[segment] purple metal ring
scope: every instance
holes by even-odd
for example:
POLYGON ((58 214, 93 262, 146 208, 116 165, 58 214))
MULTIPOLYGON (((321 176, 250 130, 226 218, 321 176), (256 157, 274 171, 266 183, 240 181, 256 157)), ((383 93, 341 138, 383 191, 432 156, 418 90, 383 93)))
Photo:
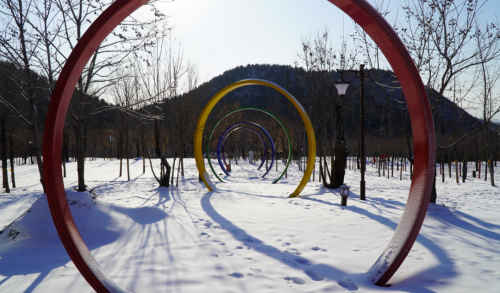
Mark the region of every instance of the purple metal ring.
MULTIPOLYGON (((217 151, 218 161, 221 168, 224 172, 225 174, 229 176, 229 174, 223 165, 220 156, 220 149, 223 137, 225 137, 228 132, 233 128, 240 125, 246 124, 254 126, 258 128, 264 132, 268 138, 271 144, 272 148, 272 158, 271 163, 268 169, 262 177, 263 178, 267 175, 272 168, 275 158, 275 148, 274 143, 270 135, 264 128, 257 124, 252 122, 238 122, 228 127, 223 133, 220 137, 217 146, 217 151)), ((264 159, 261 164, 262 165, 264 161, 264 159)))
MULTIPOLYGON (((239 130, 244 129, 249 130, 253 132, 259 136, 264 147, 264 153, 267 153, 267 144, 266 144, 264 139, 260 133, 253 129, 248 127, 240 127, 230 131, 224 138, 221 145, 220 154, 218 151, 218 156, 222 155, 222 159, 224 164, 227 165, 224 154, 225 148, 225 144, 227 140, 228 137, 233 133, 239 130)), ((264 160, 263 160, 257 170, 260 170, 264 163, 264 160)))

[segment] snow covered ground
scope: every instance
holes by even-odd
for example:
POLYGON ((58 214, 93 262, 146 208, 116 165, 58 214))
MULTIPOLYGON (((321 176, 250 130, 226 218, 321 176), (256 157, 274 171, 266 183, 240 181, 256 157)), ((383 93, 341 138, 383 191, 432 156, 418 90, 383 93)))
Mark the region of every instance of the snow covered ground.
MULTIPOLYGON (((202 183, 198 182, 198 174, 193 159, 186 159, 186 175, 175 188, 158 188, 149 168, 142 175, 142 160, 131 160, 131 181, 126 181, 126 176, 118 177, 119 161, 87 161, 86 173, 87 185, 98 193, 97 205, 92 201, 87 193, 73 192, 76 183, 76 163, 68 163, 68 176, 65 180, 68 200, 81 235, 104 270, 120 285, 134 292, 441 292, 500 292, 500 190, 482 179, 470 178, 464 183, 456 184, 454 178, 437 183, 438 204, 431 204, 421 232, 410 254, 389 283, 391 287, 379 288, 366 282, 365 273, 375 261, 390 240, 403 211, 410 186, 409 173, 403 173, 403 179, 378 177, 375 167, 367 166, 367 201, 359 201, 359 172, 347 170, 346 183, 352 187, 347 207, 340 206, 339 191, 322 188, 319 182, 310 182, 302 194, 303 198, 289 199, 288 194, 295 189, 302 176, 296 165, 291 166, 288 176, 275 185, 270 182, 282 172, 272 171, 264 180, 258 176, 265 173, 244 161, 232 165, 232 177, 223 177, 228 183, 217 183, 220 192, 208 192, 202 183)), ((0 194, 0 229, 15 220, 28 209, 28 213, 0 234, 0 292, 93 292, 70 260, 59 239, 52 221, 45 196, 41 192, 36 165, 16 166, 18 187, 10 194, 0 194)))

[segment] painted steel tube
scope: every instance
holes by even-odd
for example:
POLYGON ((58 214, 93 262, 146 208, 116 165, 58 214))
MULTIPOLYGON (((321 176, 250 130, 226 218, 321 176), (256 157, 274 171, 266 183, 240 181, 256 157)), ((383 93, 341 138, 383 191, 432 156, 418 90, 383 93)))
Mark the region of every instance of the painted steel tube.
MULTIPOLYGON (((286 173, 289 165, 292 159, 292 149, 291 138, 289 133, 286 127, 282 121, 276 116, 268 111, 260 108, 254 107, 243 107, 231 111, 227 113, 216 122, 210 133, 209 137, 208 142, 210 142, 214 132, 216 128, 221 122, 224 119, 228 116, 236 112, 246 110, 255 110, 260 111, 269 115, 275 119, 281 126, 285 132, 286 136, 287 136, 289 149, 288 154, 288 159, 285 167, 283 171, 277 179, 272 182, 274 184, 278 182, 286 173)), ((213 173, 216 174, 214 169, 212 165, 208 155, 207 156, 208 161, 209 159, 209 165, 213 173)), ((222 180, 216 175, 217 179, 222 182, 222 180)), ((208 154, 208 145, 207 147, 207 154, 208 154)))
MULTIPOLYGON (((314 167, 316 152, 316 143, 313 126, 305 110, 299 102, 289 93, 278 85, 268 81, 256 79, 250 79, 248 80, 242 80, 225 87, 213 96, 205 106, 200 115, 195 129, 194 144, 195 161, 201 178, 209 191, 217 190, 215 186, 208 175, 205 168, 202 149, 203 135, 204 128, 209 115, 212 110, 217 103, 221 99, 230 92, 241 87, 251 85, 261 85, 273 88, 282 94, 292 103, 299 113, 306 128, 308 139, 308 161, 303 176, 296 189, 291 193, 289 197, 297 197, 307 184, 312 173, 314 167)), ((216 177, 221 180, 217 175, 216 177)))
POLYGON ((128 292, 113 281, 99 265, 92 255, 81 237, 76 226, 67 202, 61 168, 61 152, 63 128, 69 104, 77 82, 85 66, 101 43, 111 32, 114 28, 133 12, 147 2, 147 0, 117 0, 108 7, 89 27, 78 42, 69 56, 59 76, 53 92, 47 113, 44 132, 43 149, 43 165, 45 185, 48 203, 54 223, 63 244, 71 259, 82 275, 94 290, 98 292, 128 292))
MULTIPOLYGON (((261 134, 254 130, 254 129, 246 127, 241 127, 232 130, 225 136, 222 142, 220 152, 222 154, 224 154, 225 146, 227 139, 231 134, 239 130, 245 129, 253 132, 259 136, 264 147, 264 153, 267 153, 267 144, 266 144, 264 139, 261 134)), ((222 159, 224 164, 228 164, 227 163, 225 159, 225 156, 222 155, 222 159)), ((260 170, 263 165, 264 161, 263 161, 257 169, 258 170, 260 170)))
POLYGON ((380 15, 374 7, 365 0, 329 0, 353 19, 371 38, 375 42, 387 59, 400 83, 409 109, 412 128, 414 148, 414 173, 407 203, 404 212, 393 236, 381 255, 368 272, 371 282, 379 286, 385 285, 398 269, 408 254, 419 233, 425 217, 429 203, 434 177, 436 148, 435 144, 434 125, 431 110, 425 88, 415 64, 400 38, 389 23, 380 15))
MULTIPOLYGON (((429 102, 419 74, 403 43, 389 24, 366 0, 329 0, 352 18, 355 22, 361 26, 379 47, 391 65, 402 87, 408 106, 411 119, 415 152, 414 156, 415 170, 407 204, 400 222, 389 244, 369 271, 371 282, 382 287, 393 275, 405 259, 417 237, 425 217, 429 202, 435 167, 435 146, 434 127, 429 102)), ((119 23, 137 9, 149 1, 143 0, 118 0, 113 3, 95 20, 75 46, 62 70, 54 89, 48 109, 44 132, 43 150, 45 185, 48 203, 54 223, 60 238, 71 259, 82 275, 96 292, 127 292, 117 285, 102 269, 93 257, 83 241, 76 227, 66 199, 60 162, 63 128, 70 100, 78 79, 88 61, 100 44, 119 23)), ((253 84, 269 86, 283 93, 294 105, 300 113, 308 131, 309 155, 309 163, 315 156, 315 142, 311 123, 304 110, 297 101, 278 86, 269 82, 254 80, 248 80, 233 84, 223 89, 208 102, 199 118, 195 135, 195 151, 196 163, 202 179, 209 190, 216 190, 204 168, 202 149, 203 130, 209 114, 215 104, 229 92, 240 87, 253 84)), ((297 197, 307 183, 312 171, 312 163, 307 165, 305 174, 297 188, 289 197, 297 197)))
MULTIPOLYGON (((225 169, 220 158, 220 150, 221 144, 223 139, 226 135, 231 129, 240 125, 246 124, 254 126, 258 128, 264 132, 268 138, 271 144, 272 148, 272 160, 270 166, 262 177, 263 178, 267 175, 272 168, 275 158, 275 148, 274 143, 271 136, 270 135, 264 128, 257 124, 252 122, 239 122, 227 128, 220 137, 218 143, 217 147, 218 153, 218 157, 219 163, 224 172, 228 175, 229 175, 225 169)), ((267 147, 265 143, 264 141, 264 143, 265 147, 267 152, 267 147)), ((262 166, 264 162, 264 160, 262 160, 261 165, 262 166)))

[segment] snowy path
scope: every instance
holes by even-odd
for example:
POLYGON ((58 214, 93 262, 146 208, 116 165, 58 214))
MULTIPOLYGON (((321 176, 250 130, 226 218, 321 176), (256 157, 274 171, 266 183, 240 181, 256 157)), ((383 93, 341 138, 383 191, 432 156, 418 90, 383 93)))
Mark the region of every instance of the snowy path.
MULTIPOLYGON (((350 290, 358 292, 497 292, 500 287, 500 216, 500 191, 481 179, 468 179, 468 183, 438 182, 438 205, 431 205, 420 235, 408 257, 390 283, 392 288, 379 288, 364 282, 364 274, 374 262, 390 239, 403 211, 409 188, 408 173, 404 173, 404 179, 378 177, 375 168, 367 167, 367 201, 359 201, 359 172, 347 171, 346 181, 352 188, 347 207, 341 207, 338 191, 321 188, 319 182, 310 182, 299 199, 289 199, 285 196, 295 189, 302 176, 296 165, 291 166, 288 176, 276 184, 270 184, 281 172, 272 171, 263 179, 259 177, 265 172, 243 161, 232 165, 232 176, 220 177, 228 183, 216 183, 220 192, 208 192, 198 180, 194 160, 186 160, 186 175, 177 188, 158 188, 148 166, 143 176, 141 160, 131 160, 131 182, 126 182, 126 176, 118 177, 118 161, 87 162, 87 185, 97 188, 98 205, 93 204, 87 195, 71 191, 76 184, 76 165, 72 163, 68 165, 67 191, 72 211, 83 238, 105 271, 122 286, 134 292, 347 292, 345 284, 338 283, 345 278, 354 280, 350 290)), ((64 251, 51 220, 45 198, 43 195, 33 206, 30 213, 12 226, 20 233, 13 242, 12 237, 0 236, 0 292, 92 292, 64 251)), ((13 192, 8 200, 0 201, 0 211, 8 211, 12 215, 37 197, 36 168, 32 166, 21 166, 20 187, 13 192)), ((0 222, 12 217, 1 213, 0 222)), ((280 162, 278 167, 281 171, 284 165, 280 162)))

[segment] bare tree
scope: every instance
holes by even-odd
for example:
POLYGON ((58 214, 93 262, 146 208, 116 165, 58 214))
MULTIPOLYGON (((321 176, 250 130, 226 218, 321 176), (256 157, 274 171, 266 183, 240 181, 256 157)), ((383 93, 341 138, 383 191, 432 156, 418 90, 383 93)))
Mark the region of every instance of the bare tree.
MULTIPOLYGON (((77 83, 77 87, 70 105, 70 111, 77 144, 78 164, 78 191, 86 191, 84 172, 85 158, 85 121, 92 115, 102 112, 98 105, 98 98, 105 92, 107 88, 122 77, 113 74, 114 67, 120 64, 132 65, 135 61, 135 52, 146 51, 152 46, 153 39, 159 34, 164 26, 165 15, 152 6, 153 20, 141 21, 129 16, 100 45, 83 71, 77 83)), ((64 39, 66 48, 73 49, 85 30, 92 21, 97 13, 103 11, 110 3, 99 2, 95 3, 81 0, 72 0, 68 1, 54 0, 56 5, 60 12, 63 25, 59 38, 64 39)), ((62 50, 55 50, 54 58, 58 60, 63 64, 67 57, 62 50)))
MULTIPOLYGON (((137 96, 136 92, 135 80, 134 76, 130 75, 128 76, 118 71, 114 73, 121 77, 116 81, 110 89, 115 105, 118 106, 120 123, 119 129, 121 138, 124 136, 125 151, 127 174, 128 181, 130 181, 130 170, 129 166, 130 150, 130 141, 129 137, 130 133, 130 116, 129 112, 133 109, 131 104, 134 104, 134 100, 137 96)), ((121 161, 120 163, 120 171, 121 169, 121 161)))
MULTIPOLYGON (((437 148, 438 153, 455 145, 488 124, 497 112, 498 106, 488 111, 483 111, 483 124, 464 123, 455 112, 464 105, 473 105, 476 98, 477 85, 481 83, 480 78, 488 75, 485 70, 489 68, 493 70, 491 66, 500 55, 500 27, 496 21, 486 22, 479 22, 482 10, 487 0, 453 1, 429 0, 407 0, 402 7, 404 11, 404 20, 394 26, 410 52, 426 86, 435 125, 437 148), (444 98, 447 94, 451 99, 444 98), (457 83, 459 87, 457 96, 457 83)), ((374 67, 379 67, 378 48, 358 27, 357 36, 357 41, 361 41, 364 52, 365 62, 374 67)), ((394 111, 385 111, 391 103, 385 103, 384 108, 378 112, 385 115, 396 127, 403 125, 395 120, 394 111)), ((492 96, 487 94, 487 88, 483 88, 484 95, 481 103, 483 107, 492 103, 492 96)), ((380 80, 375 79, 385 91, 400 87, 396 84, 382 84, 380 80)), ((383 15, 387 15, 387 7, 382 0, 375 4, 383 15)), ((434 186, 430 202, 435 202, 437 197, 434 186)), ((396 101, 405 106, 403 98, 396 101)), ((491 81, 498 78, 493 73, 491 81)))
MULTIPOLYGON (((500 55, 500 26, 496 21, 486 22, 480 21, 482 9, 489 0, 451 1, 427 0, 413 0, 406 2, 403 8, 406 14, 406 20, 405 25, 399 28, 399 32, 413 57, 418 69, 421 73, 428 91, 434 120, 436 124, 440 122, 439 112, 443 111, 444 94, 451 95, 453 82, 456 78, 460 80, 461 84, 469 87, 464 90, 468 91, 475 86, 475 82, 467 82, 466 75, 471 76, 481 67, 495 61, 500 55)), ((438 140, 439 151, 444 148, 438 140)), ((484 117, 486 121, 492 117, 484 117)))
POLYGON ((0 34, 0 58, 6 61, 0 68, 0 73, 10 79, 10 83, 14 84, 16 88, 27 105, 28 111, 28 115, 23 115, 20 110, 10 103, 4 98, 0 98, 0 102, 11 112, 14 113, 30 126, 32 133, 32 142, 33 150, 37 159, 38 168, 40 176, 40 181, 44 190, 43 168, 40 144, 38 134, 37 112, 35 104, 36 100, 42 97, 36 95, 35 83, 34 79, 35 75, 31 69, 38 53, 40 43, 35 31, 28 20, 31 16, 31 8, 34 2, 33 0, 0 0, 0 25, 1 29, 0 34), (9 70, 10 66, 6 64, 14 64, 15 71, 9 70))
MULTIPOLYGON (((175 127, 176 120, 171 117, 166 117, 166 113, 173 113, 171 107, 176 107, 180 110, 185 108, 180 106, 177 97, 182 91, 179 85, 188 68, 184 59, 183 48, 181 43, 174 39, 172 43, 171 29, 166 29, 160 34, 158 34, 154 42, 154 46, 146 54, 135 57, 139 60, 145 61, 142 64, 136 63, 137 74, 141 89, 141 95, 144 102, 140 112, 141 118, 144 122, 151 121, 154 123, 154 148, 156 157, 160 159, 160 175, 157 179, 160 186, 169 187, 173 181, 174 172, 167 160, 167 152, 173 147, 174 158, 181 150, 179 144, 172 144, 172 131, 175 127), (171 130, 165 134, 164 128, 171 130)), ((183 137, 188 133, 182 133, 183 137)))

